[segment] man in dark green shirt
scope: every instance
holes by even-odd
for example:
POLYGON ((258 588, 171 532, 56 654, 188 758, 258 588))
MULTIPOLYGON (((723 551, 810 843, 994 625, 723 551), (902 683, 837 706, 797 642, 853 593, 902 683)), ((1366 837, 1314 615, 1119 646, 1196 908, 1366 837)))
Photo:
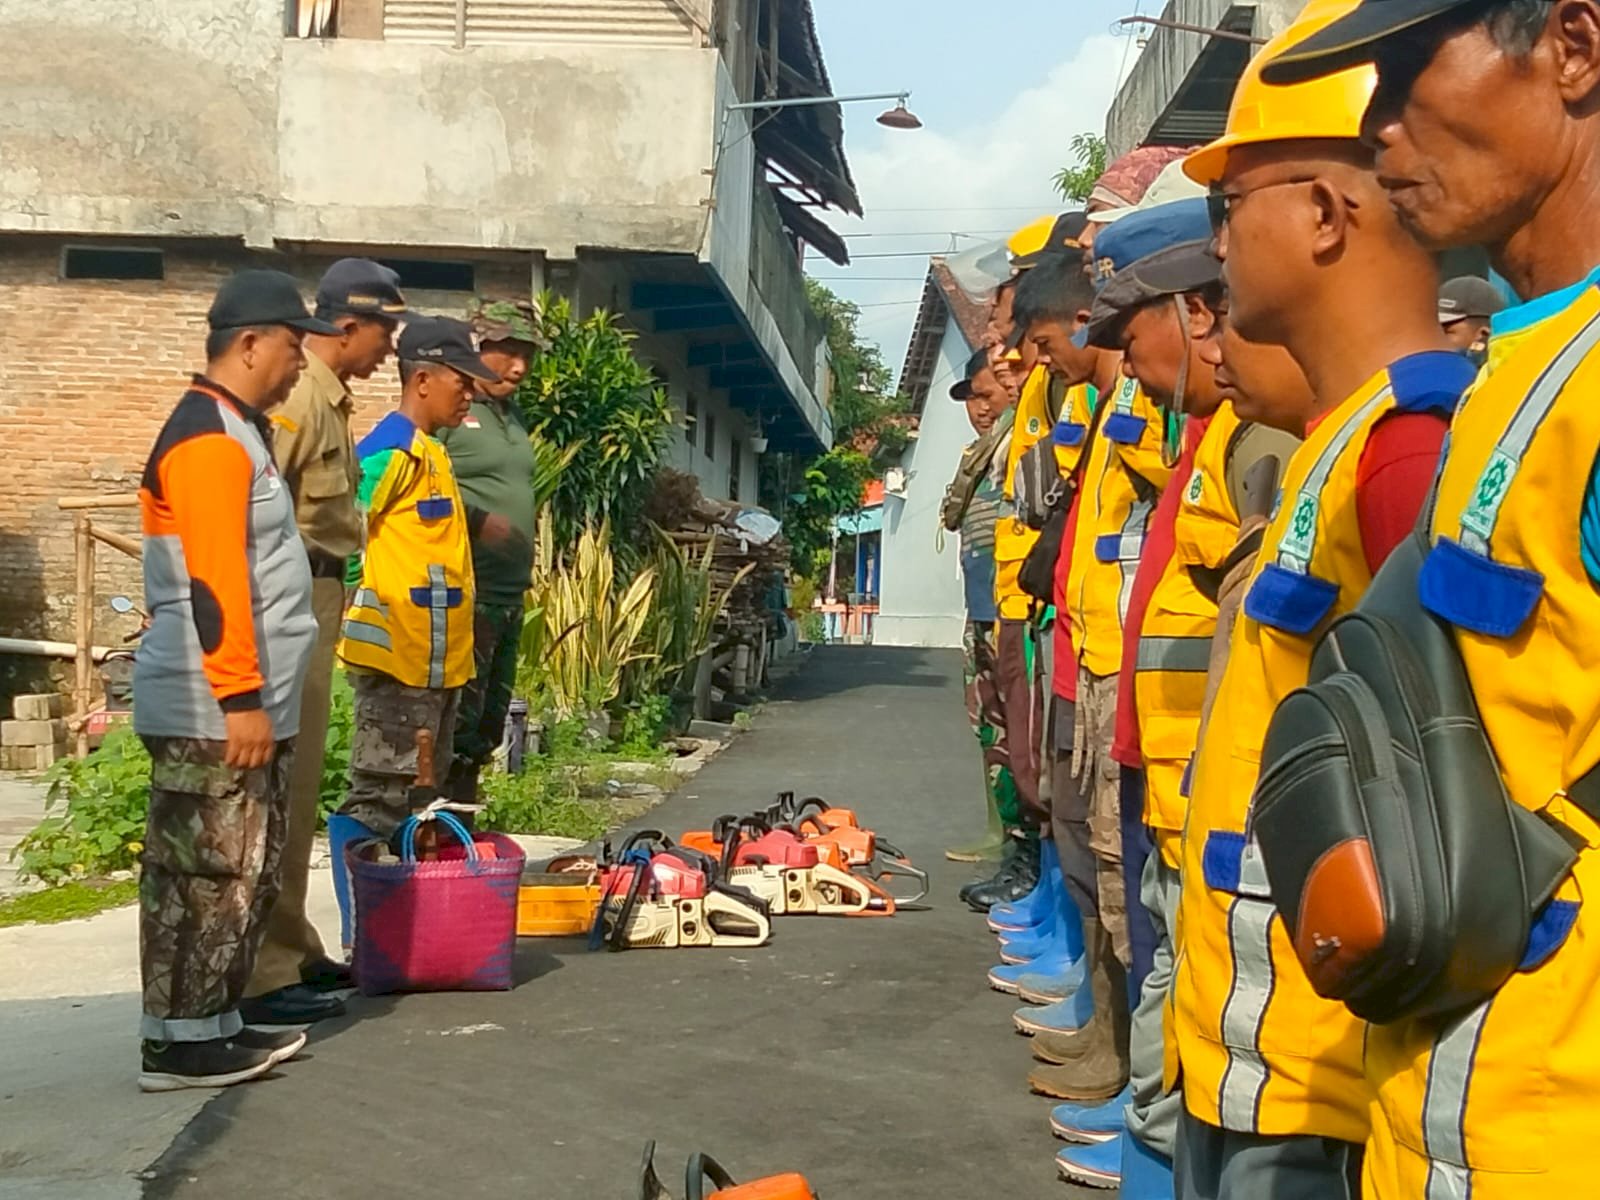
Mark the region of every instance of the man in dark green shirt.
POLYGON ((476 676, 461 689, 454 736, 454 755, 447 787, 456 800, 475 801, 479 771, 501 742, 515 678, 525 595, 530 583, 535 532, 534 455, 515 394, 540 344, 535 311, 528 302, 479 301, 469 315, 483 361, 501 377, 497 385, 482 385, 460 427, 441 431, 467 510, 476 588, 474 635, 476 676))

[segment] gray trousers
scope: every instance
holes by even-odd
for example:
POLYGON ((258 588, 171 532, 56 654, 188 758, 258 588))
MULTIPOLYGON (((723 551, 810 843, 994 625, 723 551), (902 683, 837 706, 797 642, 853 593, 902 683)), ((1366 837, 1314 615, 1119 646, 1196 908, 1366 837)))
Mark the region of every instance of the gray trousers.
POLYGON ((1163 1085, 1164 1063, 1164 1013, 1173 974, 1176 918, 1181 890, 1179 873, 1164 861, 1158 849, 1152 851, 1146 860, 1140 883, 1140 900, 1153 921, 1157 937, 1151 970, 1144 980, 1139 1003, 1132 1016, 1130 1050, 1132 1099, 1126 1110, 1127 1128, 1146 1146, 1168 1158, 1174 1157, 1179 1121, 1184 1109, 1181 1089, 1167 1092, 1163 1085))
POLYGON ((1273 1137, 1232 1132, 1213 1127, 1185 1112, 1181 1118, 1175 1160, 1175 1194, 1178 1200, 1360 1200, 1362 1147, 1335 1139, 1313 1136, 1273 1137))

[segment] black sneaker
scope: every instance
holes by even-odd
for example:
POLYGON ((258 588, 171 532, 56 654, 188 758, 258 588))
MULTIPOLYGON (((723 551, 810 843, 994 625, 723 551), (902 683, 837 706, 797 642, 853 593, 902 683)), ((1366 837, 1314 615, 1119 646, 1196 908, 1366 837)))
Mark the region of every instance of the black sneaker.
POLYGON ((293 985, 244 1000, 238 1009, 246 1025, 301 1025, 344 1015, 345 1003, 337 996, 316 991, 306 984, 293 985))
POLYGON ((278 1030, 254 1029, 246 1026, 230 1040, 236 1045, 247 1048, 268 1051, 273 1064, 284 1062, 293 1058, 307 1043, 307 1033, 290 1029, 278 1030))
POLYGON ((193 1088, 224 1087, 250 1080, 271 1070, 276 1061, 269 1050, 248 1047, 233 1039, 220 1038, 201 1042, 168 1042, 143 1041, 142 1046, 142 1070, 138 1080, 141 1091, 162 1092, 193 1088))
POLYGON ((302 983, 316 991, 324 993, 356 988, 353 971, 350 965, 324 956, 307 964, 301 970, 302 983))

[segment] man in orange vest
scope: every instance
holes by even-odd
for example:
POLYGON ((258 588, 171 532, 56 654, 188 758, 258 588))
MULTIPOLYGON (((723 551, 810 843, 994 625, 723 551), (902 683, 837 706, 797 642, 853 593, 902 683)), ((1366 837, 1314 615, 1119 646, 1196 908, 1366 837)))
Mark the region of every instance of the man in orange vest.
POLYGON ((1445 1019, 1403 1019, 1369 1029, 1363 1067, 1377 1097, 1363 1180, 1364 1196, 1537 1200, 1593 1195, 1597 1189, 1588 1152, 1600 1099, 1600 955, 1593 901, 1600 888, 1600 807, 1593 790, 1600 755, 1600 528, 1600 225, 1600 3, 1595 0, 1370 0, 1321 32, 1293 42, 1269 68, 1269 78, 1297 80, 1356 60, 1376 63, 1377 87, 1363 123, 1390 205, 1429 250, 1481 244, 1524 302, 1493 317, 1486 372, 1456 416, 1429 526, 1433 543, 1418 584, 1421 603, 1450 626, 1509 798, 1565 826, 1580 849, 1574 870, 1539 915, 1520 966, 1489 1000, 1445 1019))

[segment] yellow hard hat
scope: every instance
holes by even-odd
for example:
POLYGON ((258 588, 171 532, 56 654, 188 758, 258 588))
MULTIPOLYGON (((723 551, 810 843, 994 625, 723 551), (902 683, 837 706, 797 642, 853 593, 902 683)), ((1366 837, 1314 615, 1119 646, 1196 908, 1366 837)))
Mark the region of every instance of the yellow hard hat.
POLYGON ((1224 135, 1185 158, 1183 168, 1188 177, 1208 186, 1222 177, 1230 149, 1243 145, 1303 139, 1358 139, 1362 118, 1376 84, 1376 68, 1369 62, 1316 79, 1280 86, 1266 84, 1261 77, 1263 67, 1286 48, 1299 42, 1357 8, 1360 0, 1312 0, 1290 27, 1266 43, 1247 65, 1232 97, 1224 135))
POLYGON ((1030 222, 1014 232, 1007 240, 1007 248, 1010 254, 1014 258, 1035 254, 1044 248, 1057 221, 1056 214, 1048 214, 1030 222))

